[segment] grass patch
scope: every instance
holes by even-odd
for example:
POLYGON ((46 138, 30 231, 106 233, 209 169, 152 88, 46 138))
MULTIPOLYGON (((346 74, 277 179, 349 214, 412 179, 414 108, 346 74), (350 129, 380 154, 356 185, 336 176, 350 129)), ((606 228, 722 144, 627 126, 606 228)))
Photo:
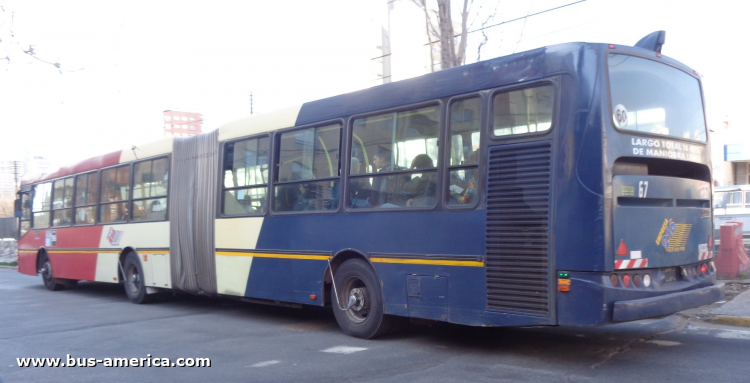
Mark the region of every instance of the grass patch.
POLYGON ((0 266, 18 266, 18 262, 16 261, 12 261, 14 262, 0 262, 0 266))

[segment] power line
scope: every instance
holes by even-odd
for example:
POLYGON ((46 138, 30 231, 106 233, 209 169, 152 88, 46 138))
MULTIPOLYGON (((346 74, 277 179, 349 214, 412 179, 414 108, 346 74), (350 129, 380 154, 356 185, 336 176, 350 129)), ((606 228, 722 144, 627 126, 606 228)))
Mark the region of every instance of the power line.
MULTIPOLYGON (((480 28, 467 32, 467 34, 477 32, 494 27, 506 24, 523 19, 524 19, 546 13, 551 11, 561 9, 573 5, 587 1, 585 0, 580 0, 575 2, 570 3, 560 6, 548 9, 532 14, 527 14, 526 16, 504 21, 499 23, 480 28)), ((428 45, 440 42, 440 40, 435 41, 431 41, 423 45, 428 45)), ((453 38, 460 37, 460 35, 454 35, 453 38)))

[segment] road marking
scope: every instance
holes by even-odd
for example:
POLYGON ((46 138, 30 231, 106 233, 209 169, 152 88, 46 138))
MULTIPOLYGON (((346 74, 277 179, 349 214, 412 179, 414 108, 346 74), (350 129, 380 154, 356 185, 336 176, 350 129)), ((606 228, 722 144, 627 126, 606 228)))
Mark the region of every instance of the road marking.
POLYGON ((365 351, 368 348, 358 347, 340 346, 336 346, 325 350, 321 350, 321 352, 333 353, 342 354, 349 354, 361 351, 365 351))
POLYGON ((264 367, 276 364, 281 363, 280 361, 276 360, 269 360, 271 361, 266 361, 257 363, 248 367, 264 367))
POLYGON ((729 330, 727 331, 723 331, 717 334, 716 333, 716 337, 727 339, 739 339, 750 340, 750 331, 733 330, 729 330))
POLYGON ((650 340, 652 341, 648 341, 648 343, 657 344, 655 345, 664 346, 677 346, 682 344, 683 343, 673 341, 657 340, 650 340))

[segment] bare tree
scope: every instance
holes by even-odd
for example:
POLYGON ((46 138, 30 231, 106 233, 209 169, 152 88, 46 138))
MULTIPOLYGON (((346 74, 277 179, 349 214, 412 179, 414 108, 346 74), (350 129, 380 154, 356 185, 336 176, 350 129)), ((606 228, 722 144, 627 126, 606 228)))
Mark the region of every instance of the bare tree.
POLYGON ((12 10, 8 9, 4 6, 0 5, 0 57, 0 64, 4 60, 6 65, 9 65, 15 55, 25 54, 40 62, 53 66, 62 74, 62 71, 73 72, 84 69, 82 68, 72 70, 64 69, 60 63, 43 59, 38 56, 33 45, 22 45, 18 40, 14 32, 14 24, 15 14, 12 10))
MULTIPOLYGON (((451 0, 435 0, 437 7, 437 11, 430 7, 427 0, 412 0, 412 2, 422 9, 425 16, 425 26, 427 37, 430 43, 431 71, 434 70, 435 62, 432 45, 439 42, 440 52, 440 65, 441 70, 465 64, 466 59, 467 35, 471 23, 469 19, 474 0, 463 0, 461 4, 460 13, 453 15, 451 0), (460 32, 456 34, 453 20, 455 15, 460 17, 460 32)), ((496 5, 494 10, 482 23, 483 27, 493 18, 497 10, 496 5)), ((485 41, 477 48, 480 53, 481 49, 488 39, 485 34, 485 41)), ((478 12, 475 18, 479 17, 478 12)))

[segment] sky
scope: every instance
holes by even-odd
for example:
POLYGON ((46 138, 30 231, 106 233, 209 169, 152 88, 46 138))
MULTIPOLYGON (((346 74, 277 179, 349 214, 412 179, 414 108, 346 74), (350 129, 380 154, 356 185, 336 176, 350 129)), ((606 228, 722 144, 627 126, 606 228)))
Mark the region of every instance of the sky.
MULTIPOLYGON (((0 58, 7 55, 11 61, 0 61, 0 160, 43 154, 54 164, 62 165, 163 137, 162 110, 180 110, 204 114, 204 132, 250 114, 250 91, 253 95, 253 109, 256 114, 377 85, 377 43, 389 0, 305 1, 131 1, 127 2, 0 0, 3 10, 0 37, 0 58), (32 44, 36 58, 22 53, 32 44), (60 64, 60 70, 39 60, 60 64)), ((480 58, 486 59, 559 43, 579 41, 633 45, 642 37, 656 30, 668 31, 663 52, 702 73, 709 126, 716 129, 727 117, 733 126, 746 127, 745 91, 750 88, 750 77, 743 74, 748 55, 750 11, 740 1, 590 0, 524 19, 527 15, 572 3, 577 0, 473 0, 473 12, 482 15, 469 29, 476 29, 487 14, 497 7, 494 23, 519 18, 523 19, 486 29, 488 39, 480 58)), ((467 63, 477 60, 476 42, 482 34, 470 33, 467 63)), ((417 19, 412 27, 424 32, 424 19, 417 19)))

